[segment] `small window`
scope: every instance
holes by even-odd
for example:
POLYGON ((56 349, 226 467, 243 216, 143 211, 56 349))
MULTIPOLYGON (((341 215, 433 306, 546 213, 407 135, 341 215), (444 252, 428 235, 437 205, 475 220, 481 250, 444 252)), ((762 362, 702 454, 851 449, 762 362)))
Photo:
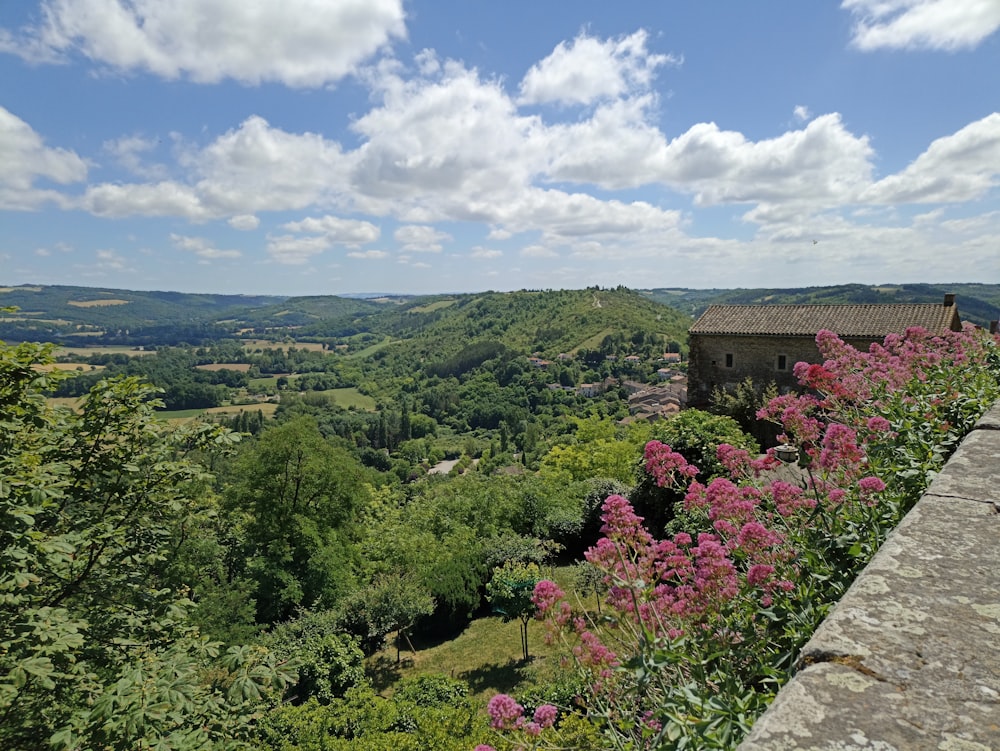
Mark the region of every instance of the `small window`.
POLYGON ((777 357, 777 371, 787 371, 787 356, 783 354, 779 354, 777 357))
POLYGON ((734 357, 732 353, 725 353, 725 368, 732 368, 734 364, 734 357))

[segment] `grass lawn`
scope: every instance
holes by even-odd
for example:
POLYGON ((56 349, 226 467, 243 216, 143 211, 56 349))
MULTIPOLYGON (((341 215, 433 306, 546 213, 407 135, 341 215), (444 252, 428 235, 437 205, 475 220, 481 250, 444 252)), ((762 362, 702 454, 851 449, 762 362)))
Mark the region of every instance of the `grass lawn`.
MULTIPOLYGON (((466 681, 472 694, 484 699, 498 692, 509 692, 528 682, 544 683, 552 680, 561 672, 560 659, 563 647, 545 643, 545 628, 541 622, 533 620, 528 625, 528 644, 531 658, 526 664, 521 658, 520 621, 503 622, 499 616, 476 618, 458 635, 447 641, 431 642, 414 639, 415 653, 409 651, 404 641, 400 664, 396 662, 396 650, 393 644, 369 658, 366 667, 376 690, 384 695, 391 694, 395 683, 403 678, 431 674, 442 674, 466 681)), ((571 594, 574 566, 559 566, 545 573, 571 594)), ((591 596, 583 599, 584 606, 593 613, 597 602, 591 596)))

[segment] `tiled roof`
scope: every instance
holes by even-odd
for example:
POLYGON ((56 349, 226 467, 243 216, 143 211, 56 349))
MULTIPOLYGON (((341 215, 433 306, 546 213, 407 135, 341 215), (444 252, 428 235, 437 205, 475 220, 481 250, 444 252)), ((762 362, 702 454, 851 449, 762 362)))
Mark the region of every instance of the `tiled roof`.
POLYGON ((822 329, 830 330, 842 337, 883 337, 890 333, 904 333, 907 328, 918 326, 936 334, 959 328, 957 305, 929 304, 829 304, 825 305, 714 305, 709 307, 690 329, 689 334, 813 336, 822 329))

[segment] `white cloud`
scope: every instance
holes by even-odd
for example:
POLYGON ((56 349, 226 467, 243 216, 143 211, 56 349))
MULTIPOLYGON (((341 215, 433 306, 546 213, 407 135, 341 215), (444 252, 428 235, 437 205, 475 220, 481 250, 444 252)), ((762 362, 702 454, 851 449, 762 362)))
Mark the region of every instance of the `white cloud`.
POLYGON ((34 254, 40 257, 48 257, 51 255, 51 251, 43 247, 38 247, 34 252, 34 254))
POLYGON ((870 51, 881 49, 922 49, 951 51, 974 48, 1000 27, 1000 4, 995 0, 844 0, 841 5, 856 17, 851 44, 861 50, 870 51))
POLYGON ((425 225, 406 225, 397 229, 394 233, 394 239, 399 243, 404 251, 411 252, 429 252, 440 253, 443 248, 441 243, 452 239, 452 236, 447 233, 425 225))
POLYGON ((332 243, 326 237, 300 237, 288 235, 268 237, 267 251, 273 260, 281 264, 298 265, 306 263, 310 258, 323 252, 331 247, 332 243))
POLYGON ((114 157, 119 164, 134 175, 149 179, 162 179, 167 176, 167 168, 161 164, 149 164, 143 161, 144 155, 155 150, 158 145, 158 140, 134 135, 119 138, 104 143, 103 149, 114 157))
POLYGON ((543 163, 545 142, 539 137, 542 124, 537 117, 521 117, 498 81, 481 81, 477 73, 449 60, 434 78, 403 79, 396 73, 386 73, 375 82, 383 103, 353 122, 352 128, 367 141, 356 153, 357 162, 350 176, 359 210, 380 214, 393 213, 408 222, 424 224, 445 219, 488 221, 495 213, 495 205, 520 192, 543 163))
POLYGON ((346 172, 354 161, 343 156, 340 145, 314 133, 294 134, 272 127, 262 117, 252 116, 245 120, 239 127, 224 134, 202 150, 188 153, 184 159, 185 163, 202 178, 195 185, 203 201, 214 213, 222 215, 301 209, 309 206, 328 204, 337 195, 347 189, 346 172))
POLYGON ((242 231, 251 231, 257 229, 260 223, 259 218, 251 214, 241 214, 233 216, 226 222, 233 228, 242 231))
POLYGON ((915 160, 901 172, 887 177, 873 185, 867 190, 864 197, 874 203, 894 204, 907 203, 958 202, 980 198, 1000 181, 1000 113, 994 113, 962 128, 954 134, 937 139, 915 160))
POLYGON ((175 247, 182 250, 195 253, 198 257, 206 260, 227 259, 234 259, 242 256, 242 252, 238 250, 223 250, 215 248, 210 241, 204 238, 185 236, 172 233, 170 238, 175 247))
POLYGON ((95 256, 97 260, 96 268, 100 270, 108 270, 119 271, 126 270, 127 266, 125 259, 117 252, 111 249, 100 249, 95 252, 95 256))
POLYGON ((295 87, 324 86, 352 73, 357 66, 395 39, 405 37, 405 14, 401 0, 170 0, 43 0, 41 24, 0 35, 0 51, 13 52, 32 62, 52 62, 79 53, 100 65, 121 72, 145 71, 168 79, 187 78, 200 83, 216 83, 228 77, 249 85, 272 81, 295 87))
POLYGON ((42 138, 25 122, 0 105, 0 192, 0 209, 24 210, 37 208, 44 201, 61 199, 56 191, 35 188, 35 182, 40 179, 48 180, 63 185, 81 181, 87 177, 87 164, 73 151, 45 146, 42 138))
POLYGON ((135 215, 148 216, 179 216, 194 221, 204 221, 216 215, 205 207, 196 191, 189 186, 171 181, 155 183, 124 184, 102 183, 89 187, 75 204, 99 217, 118 218, 135 215))
POLYGON ((644 91, 648 89, 657 68, 670 63, 679 64, 679 59, 668 55, 651 53, 646 47, 648 35, 643 29, 630 35, 602 40, 581 33, 569 46, 564 42, 560 43, 549 56, 533 66, 525 76, 520 85, 520 103, 531 104, 550 102, 565 104, 589 104, 599 99, 620 97, 637 90, 644 91))
POLYGON ((793 110, 793 114, 796 120, 803 122, 808 121, 812 116, 812 115, 808 107, 804 105, 796 105, 793 110))
POLYGON ((386 251, 376 250, 367 250, 365 251, 356 251, 348 252, 346 255, 351 258, 369 260, 385 259, 389 255, 386 251))
POLYGON ((1000 234, 1000 211, 992 211, 979 215, 960 219, 948 220, 941 222, 940 226, 944 229, 957 234, 974 234, 989 231, 1000 234))
POLYGON ((480 247, 474 247, 469 255, 470 258, 487 260, 501 257, 504 253, 499 250, 480 247))
POLYGON ((343 219, 330 215, 317 218, 307 218, 300 221, 287 223, 282 227, 290 232, 320 234, 332 243, 355 246, 377 241, 380 236, 380 229, 370 222, 366 221, 343 219))

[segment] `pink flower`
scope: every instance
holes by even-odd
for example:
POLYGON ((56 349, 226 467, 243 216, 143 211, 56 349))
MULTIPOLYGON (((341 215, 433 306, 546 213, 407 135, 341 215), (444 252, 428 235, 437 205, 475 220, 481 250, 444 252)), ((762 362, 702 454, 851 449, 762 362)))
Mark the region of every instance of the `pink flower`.
POLYGON ((872 476, 868 476, 860 479, 858 484, 860 492, 861 499, 869 505, 875 505, 876 499, 872 496, 885 490, 885 484, 880 478, 872 476))
POLYGON ((867 419, 866 423, 868 430, 874 433, 887 433, 891 430, 891 426, 888 420, 880 416, 875 416, 867 419))
POLYGON ((554 723, 558 713, 558 709, 554 705, 548 704, 542 704, 536 708, 533 717, 534 722, 543 728, 551 727, 554 723))
POLYGON ((749 586, 757 586, 769 580, 775 570, 773 566, 765 564, 754 564, 747 572, 746 579, 749 586))
POLYGON ((565 597, 565 593, 552 581, 543 579, 537 583, 531 598, 532 602, 539 610, 541 614, 547 613, 554 605, 565 597))
POLYGON ((692 478, 700 471, 693 465, 689 464, 681 454, 672 450, 670 446, 655 440, 647 443, 644 451, 645 469, 654 479, 659 487, 669 486, 681 482, 683 478, 692 478))
POLYGON ((518 721, 523 719, 524 708, 507 694, 497 694, 488 701, 487 711, 491 718, 491 726, 495 729, 511 729, 519 725, 518 721))

